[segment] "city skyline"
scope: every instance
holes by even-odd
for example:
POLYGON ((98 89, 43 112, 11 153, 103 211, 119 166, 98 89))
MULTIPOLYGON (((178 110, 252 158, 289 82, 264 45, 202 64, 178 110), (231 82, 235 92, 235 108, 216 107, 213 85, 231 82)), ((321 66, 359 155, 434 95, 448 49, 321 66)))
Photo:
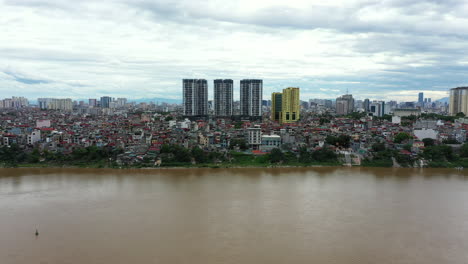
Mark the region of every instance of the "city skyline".
MULTIPOLYGON (((4 96, 24 96, 30 98, 67 96, 73 99, 110 95, 129 98, 158 97, 181 100, 180 77, 208 79, 227 78, 237 81, 246 78, 264 79, 264 95, 291 86, 301 87, 301 99, 314 98, 336 98, 349 89, 350 93, 380 100, 410 101, 418 91, 435 100, 446 97, 450 88, 467 85, 468 60, 466 40, 468 4, 462 1, 416 3, 412 1, 329 1, 325 4, 312 1, 240 1, 227 4, 217 2, 195 3, 185 0, 147 2, 126 0, 115 2, 105 1, 98 3, 88 0, 70 3, 49 0, 23 1, 0 1, 0 93, 4 96), (408 12, 408 5, 412 9, 425 12, 408 12)), ((238 89, 234 85, 234 97, 238 97, 238 89)))

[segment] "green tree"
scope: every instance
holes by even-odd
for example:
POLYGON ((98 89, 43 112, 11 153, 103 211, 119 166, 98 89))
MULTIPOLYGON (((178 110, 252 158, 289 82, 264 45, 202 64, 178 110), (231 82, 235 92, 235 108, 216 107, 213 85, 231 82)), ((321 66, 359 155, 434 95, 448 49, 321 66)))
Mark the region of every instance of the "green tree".
POLYGON ((310 163, 312 161, 311 154, 307 149, 306 147, 301 147, 299 151, 299 162, 304 163, 310 163))
POLYGON ((29 154, 28 158, 28 162, 32 163, 36 163, 39 162, 40 158, 40 152, 38 148, 36 148, 29 154))
POLYGON ((312 151, 311 157, 314 161, 323 162, 333 162, 337 161, 337 156, 335 152, 327 148, 322 148, 313 152, 312 151))
POLYGON ((357 120, 358 120, 366 116, 368 114, 364 112, 353 112, 346 117, 351 118, 357 120))
POLYGON ((415 115, 412 115, 408 116, 402 117, 402 120, 411 121, 416 121, 418 117, 415 115))
POLYGON ((321 117, 319 120, 320 125, 324 125, 326 123, 330 123, 331 118, 329 118, 321 117))
POLYGON ((435 144, 435 143, 434 139, 430 138, 425 138, 421 141, 423 142, 425 147, 434 146, 435 144))
POLYGON ((412 146, 411 144, 405 144, 403 147, 403 149, 411 152, 412 146))
POLYGON ((197 163, 206 163, 208 160, 208 158, 206 154, 203 150, 198 147, 194 147, 191 152, 192 157, 194 158, 197 163))
POLYGON ((337 137, 329 135, 330 136, 327 136, 325 140, 327 144, 335 146, 339 146, 342 147, 347 148, 351 145, 350 144, 351 137, 347 135, 341 135, 337 137))
POLYGON ((463 157, 468 157, 468 143, 466 143, 462 145, 460 149, 460 156, 463 157))
POLYGON ((385 143, 381 142, 376 142, 378 143, 374 143, 372 146, 372 150, 375 152, 385 151, 386 149, 385 143))
POLYGON ((455 139, 445 139, 447 140, 443 140, 442 143, 445 144, 459 144, 459 142, 455 139))
POLYGON ((246 150, 248 147, 246 141, 243 139, 231 139, 230 142, 229 148, 232 149, 233 149, 237 146, 242 150, 246 150))
POLYGON ((402 132, 400 133, 399 133, 395 136, 394 141, 396 143, 401 143, 406 140, 410 139, 411 137, 408 133, 402 132))
POLYGON ((274 163, 278 163, 284 160, 284 155, 282 151, 278 148, 273 148, 270 154, 270 162, 274 163))
POLYGON ((437 146, 431 146, 424 149, 423 156, 426 159, 436 161, 452 161, 456 159, 456 157, 453 152, 452 148, 449 146, 443 145, 439 145, 437 146))

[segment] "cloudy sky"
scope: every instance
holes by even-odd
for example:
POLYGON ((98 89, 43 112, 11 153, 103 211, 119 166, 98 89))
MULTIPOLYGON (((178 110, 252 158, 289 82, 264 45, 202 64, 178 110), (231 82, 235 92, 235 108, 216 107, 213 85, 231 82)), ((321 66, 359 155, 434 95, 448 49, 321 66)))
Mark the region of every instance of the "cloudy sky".
POLYGON ((212 80, 216 78, 235 79, 236 97, 240 78, 260 78, 264 80, 264 98, 272 92, 290 86, 301 87, 301 99, 318 98, 334 98, 348 91, 358 98, 382 99, 404 101, 416 101, 418 92, 424 91, 426 96, 435 99, 448 96, 447 89, 468 84, 468 0, 431 0, 421 1, 399 0, 240 0, 236 1, 218 0, 94 0, 0 0, 0 97, 25 96, 29 98, 49 97, 91 98, 106 95, 117 97, 140 98, 156 97, 181 99, 181 78, 205 78, 209 80, 210 96, 212 98, 212 80))

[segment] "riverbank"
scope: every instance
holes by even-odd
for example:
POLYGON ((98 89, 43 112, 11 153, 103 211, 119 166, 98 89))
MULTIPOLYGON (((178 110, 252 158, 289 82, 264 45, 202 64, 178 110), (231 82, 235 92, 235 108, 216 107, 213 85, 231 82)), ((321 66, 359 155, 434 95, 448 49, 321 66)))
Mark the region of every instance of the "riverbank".
POLYGON ((80 165, 40 164, 18 164, 10 166, 5 166, 0 165, 0 168, 66 168, 77 169, 81 168, 98 169, 185 169, 208 168, 216 169, 221 168, 304 168, 311 167, 309 168, 320 167, 347 167, 342 165, 334 163, 330 163, 328 164, 310 164, 294 165, 290 164, 284 165, 261 164, 253 165, 244 165, 244 166, 237 164, 189 164, 174 166, 143 166, 139 165, 133 166, 102 166, 98 164, 80 165))
MULTIPOLYGON (((9 165, 9 166, 0 164, 0 168, 29 168, 36 169, 45 168, 58 169, 62 168, 77 169, 83 168, 84 169, 113 169, 117 170, 124 169, 154 169, 158 170, 171 169, 226 169, 232 168, 234 169, 253 168, 319 168, 323 167, 342 168, 350 167, 357 168, 409 168, 407 169, 416 168, 421 168, 419 167, 404 167, 382 166, 380 163, 375 166, 368 165, 354 166, 348 166, 337 163, 295 164, 253 164, 249 165, 229 164, 221 163, 223 164, 187 164, 159 166, 144 166, 140 164, 132 166, 104 166, 101 164, 73 165, 69 164, 23 164, 9 165)), ((428 166, 422 167, 428 169, 432 168, 463 169, 464 167, 457 164, 450 164, 450 166, 428 166)))

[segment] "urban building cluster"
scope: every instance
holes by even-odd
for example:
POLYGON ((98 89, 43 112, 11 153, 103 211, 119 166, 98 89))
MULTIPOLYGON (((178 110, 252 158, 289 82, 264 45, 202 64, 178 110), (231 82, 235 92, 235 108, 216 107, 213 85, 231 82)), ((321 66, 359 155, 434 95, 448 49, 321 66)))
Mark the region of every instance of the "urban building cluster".
POLYGON ((300 118, 300 88, 291 87, 284 89, 282 93, 276 92, 272 94, 271 105, 271 120, 280 122, 281 123, 292 123, 297 122, 300 118))
MULTIPOLYGON (((183 114, 187 117, 206 117, 209 115, 208 88, 208 82, 204 79, 183 79, 183 114)), ((240 81, 240 103, 238 116, 256 118, 262 117, 263 87, 263 81, 258 79, 245 79, 240 81)), ((230 117, 237 114, 234 111, 233 80, 229 79, 218 79, 214 81, 214 116, 221 117, 230 117)))
POLYGON ((23 97, 17 97, 13 96, 12 98, 7 98, 0 100, 0 108, 19 108, 28 107, 29 105, 29 100, 23 97))
MULTIPOLYGON (((276 149, 297 155, 304 150, 312 152, 322 149, 333 151, 343 164, 360 165, 362 161, 374 158, 376 143, 399 154, 415 159, 425 150, 425 139, 430 139, 436 144, 449 143, 455 148, 465 142, 468 129, 468 120, 460 113, 466 113, 468 101, 466 96, 468 88, 456 88, 451 90, 450 103, 432 102, 418 95, 418 101, 410 102, 355 100, 351 94, 346 94, 333 100, 317 99, 300 101, 300 88, 292 87, 273 93, 270 100, 262 100, 262 80, 241 80, 240 85, 240 101, 233 101, 233 80, 225 79, 214 80, 214 101, 208 100, 208 82, 202 79, 183 79, 183 104, 173 104, 135 103, 123 98, 102 97, 98 99, 75 101, 69 99, 39 98, 36 103, 29 103, 27 99, 19 97, 0 100, 0 146, 16 145, 27 152, 37 150, 41 153, 58 153, 69 155, 82 148, 93 147, 122 150, 111 162, 120 165, 137 164, 148 160, 155 164, 164 165, 166 156, 162 155, 163 145, 174 145, 189 149, 198 148, 207 153, 217 153, 227 160, 233 151, 255 156, 265 155, 276 149), (402 141, 398 140, 402 133, 409 136, 402 141), (347 140, 347 144, 338 143, 343 138, 347 140), (448 113, 458 117, 448 117, 448 113)), ((417 164, 423 166, 425 161, 417 164)))

